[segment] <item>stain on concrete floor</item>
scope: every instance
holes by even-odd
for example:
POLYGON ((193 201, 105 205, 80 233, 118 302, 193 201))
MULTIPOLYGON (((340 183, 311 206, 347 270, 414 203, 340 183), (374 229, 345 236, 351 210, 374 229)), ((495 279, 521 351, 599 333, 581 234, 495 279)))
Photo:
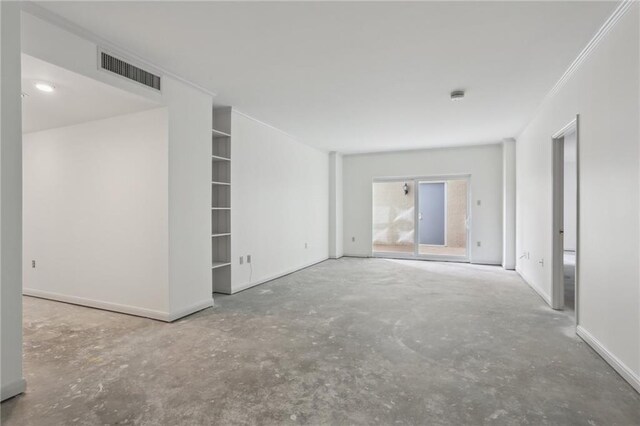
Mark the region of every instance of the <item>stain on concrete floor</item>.
POLYGON ((552 310, 514 273, 494 267, 447 263, 345 258, 326 262, 232 296, 215 296, 216 306, 172 324, 33 298, 24 297, 26 394, 1 404, 3 425, 67 425, 134 424, 157 425, 250 424, 553 425, 640 425, 640 396, 572 332, 572 316, 552 310))

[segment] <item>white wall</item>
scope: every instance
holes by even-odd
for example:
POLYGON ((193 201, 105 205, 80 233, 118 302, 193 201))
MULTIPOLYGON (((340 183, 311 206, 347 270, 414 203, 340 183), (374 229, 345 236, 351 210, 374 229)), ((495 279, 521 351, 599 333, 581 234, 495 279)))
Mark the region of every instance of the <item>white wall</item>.
POLYGON ((232 248, 231 252, 232 268, 232 291, 235 292, 328 258, 329 190, 329 163, 328 154, 302 144, 281 132, 234 111, 232 116, 231 169, 232 248), (252 265, 246 263, 246 255, 252 255, 252 265), (245 264, 239 265, 239 256, 245 256, 245 264))
POLYGON ((1 360, 0 375, 2 400, 16 395, 24 391, 25 385, 22 370, 22 304, 21 297, 22 213, 21 186, 22 170, 20 88, 21 84, 20 65, 20 35, 19 2, 0 2, 0 137, 1 141, 0 156, 0 269, 1 305, 1 360))
POLYGON ((503 249, 502 266, 506 269, 511 270, 515 269, 516 261, 516 168, 516 145, 514 139, 508 139, 503 142, 503 221, 503 249))
POLYGON ((472 226, 470 236, 471 246, 470 261, 474 263, 501 264, 502 259, 502 153, 501 144, 481 146, 386 153, 347 155, 343 158, 344 204, 344 253, 348 256, 372 256, 372 179, 382 177, 436 176, 470 174, 471 208, 471 220, 472 226), (481 247, 476 246, 477 241, 481 241, 481 247), (477 205, 477 200, 481 200, 481 205, 477 205))
POLYGON ((564 250, 572 251, 576 251, 577 215, 577 168, 576 133, 574 132, 564 137, 564 207, 563 227, 564 232, 563 236, 564 240, 564 250))
POLYGON ((145 97, 168 107, 168 165, 169 269, 169 311, 165 319, 172 320, 212 305, 211 253, 210 234, 210 208, 212 101, 211 96, 167 75, 162 75, 162 90, 161 94, 119 76, 97 69, 97 40, 85 38, 90 36, 85 29, 61 27, 50 22, 45 18, 22 12, 22 51, 31 56, 145 97))
POLYGON ((343 156, 339 153, 333 152, 329 154, 329 257, 336 259, 342 257, 344 252, 343 247, 343 156))
POLYGON ((163 96, 169 108, 169 188, 169 264, 170 310, 174 319, 212 305, 212 278, 211 265, 212 261, 211 230, 211 173, 212 169, 211 156, 212 102, 211 98, 181 83, 169 78, 164 78, 163 96))
POLYGON ((624 376, 640 390, 640 281, 639 260, 640 255, 639 188, 639 71, 639 10, 636 2, 591 52, 556 94, 545 103, 517 140, 517 253, 530 252, 530 259, 518 259, 517 269, 529 283, 548 299, 552 285, 552 136, 579 114, 579 211, 580 221, 578 254, 579 270, 578 296, 579 322, 578 332, 624 376), (537 262, 544 258, 544 267, 537 262))
POLYGON ((168 271, 168 202, 167 189, 168 125, 166 108, 152 110, 23 135, 23 293, 160 318, 169 312, 168 271), (31 268, 34 259, 37 268, 31 268))

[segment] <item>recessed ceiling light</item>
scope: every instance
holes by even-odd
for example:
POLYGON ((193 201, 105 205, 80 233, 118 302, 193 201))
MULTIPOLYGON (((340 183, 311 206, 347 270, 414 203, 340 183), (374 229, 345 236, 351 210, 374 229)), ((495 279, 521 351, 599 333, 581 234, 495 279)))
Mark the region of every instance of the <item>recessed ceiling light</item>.
POLYGON ((458 101, 463 99, 465 95, 465 92, 462 90, 455 90, 451 92, 450 97, 452 101, 458 101))
POLYGON ((35 86, 38 90, 49 93, 53 92, 55 88, 52 84, 44 82, 37 82, 39 83, 35 83, 35 86))

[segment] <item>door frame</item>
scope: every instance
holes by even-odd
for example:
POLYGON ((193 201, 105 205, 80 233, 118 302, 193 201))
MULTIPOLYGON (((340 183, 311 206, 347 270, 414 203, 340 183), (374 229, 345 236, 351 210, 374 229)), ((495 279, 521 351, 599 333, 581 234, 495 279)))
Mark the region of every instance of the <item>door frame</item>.
MULTIPOLYGON (((372 180, 372 188, 375 183, 392 182, 413 182, 414 186, 414 249, 413 253, 384 252, 379 252, 373 251, 373 240, 371 244, 372 257, 400 259, 446 261, 466 263, 470 262, 471 235, 472 223, 472 178, 471 174, 453 174, 451 175, 411 176, 375 177, 372 180), (467 184, 467 208, 466 231, 466 252, 465 256, 434 255, 419 255, 419 225, 418 214, 419 202, 418 198, 419 188, 419 182, 445 182, 449 180, 466 180, 467 184)), ((372 213, 371 224, 373 224, 373 208, 372 213)), ((373 198, 371 202, 373 205, 373 198)))
POLYGON ((577 327, 579 320, 579 306, 580 236, 580 138, 579 113, 576 117, 554 134, 551 139, 552 147, 552 276, 551 308, 558 310, 564 309, 564 140, 565 136, 575 132, 576 138, 576 246, 575 263, 574 296, 575 322, 577 327))

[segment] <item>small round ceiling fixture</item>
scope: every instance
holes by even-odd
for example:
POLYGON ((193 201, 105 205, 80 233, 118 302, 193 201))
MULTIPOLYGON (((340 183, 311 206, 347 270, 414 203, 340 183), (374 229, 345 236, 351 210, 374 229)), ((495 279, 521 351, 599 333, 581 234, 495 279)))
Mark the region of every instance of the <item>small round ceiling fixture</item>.
POLYGON ((462 90, 455 90, 451 92, 450 97, 452 101, 457 101, 462 100, 465 96, 465 92, 462 90))
POLYGON ((37 82, 36 84, 35 82, 35 86, 38 90, 48 93, 54 92, 55 88, 52 84, 45 82, 37 82))

